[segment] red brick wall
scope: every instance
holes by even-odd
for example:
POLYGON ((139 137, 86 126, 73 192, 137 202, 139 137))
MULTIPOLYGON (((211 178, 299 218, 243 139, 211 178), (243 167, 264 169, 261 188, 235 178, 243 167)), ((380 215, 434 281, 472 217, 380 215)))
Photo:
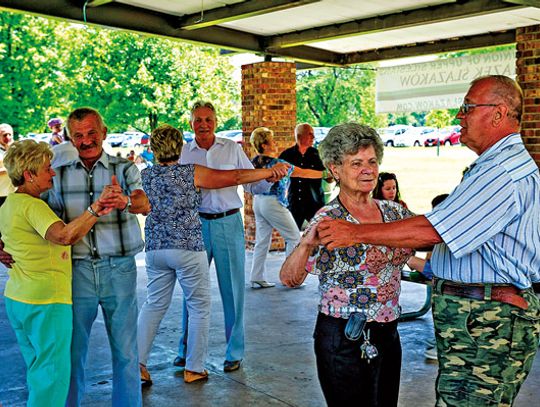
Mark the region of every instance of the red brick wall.
MULTIPOLYGON (((242 66, 242 127, 244 138, 244 148, 249 159, 256 155, 249 142, 249 136, 254 129, 262 126, 267 127, 274 131, 274 137, 280 151, 294 144, 294 128, 296 124, 296 68, 294 63, 278 62, 263 62, 242 66)), ((252 208, 252 196, 246 192, 244 209, 246 246, 253 247, 255 241, 255 220, 252 208)), ((284 250, 285 246, 283 240, 274 229, 271 250, 284 250)))
POLYGON ((522 121, 522 129, 521 133, 525 144, 537 164, 540 164, 540 25, 518 28, 516 31, 517 53, 517 80, 524 92, 524 109, 522 121))

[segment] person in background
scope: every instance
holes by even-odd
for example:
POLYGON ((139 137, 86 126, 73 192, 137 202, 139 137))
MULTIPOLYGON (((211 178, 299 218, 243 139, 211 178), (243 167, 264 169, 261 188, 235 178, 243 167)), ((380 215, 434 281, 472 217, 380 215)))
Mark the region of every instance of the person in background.
POLYGON ((78 152, 71 141, 68 132, 64 129, 63 135, 65 140, 59 144, 57 144, 52 146, 53 156, 51 163, 52 167, 54 168, 70 163, 78 158, 78 152))
POLYGON ((394 173, 382 172, 379 175, 377 185, 373 193, 373 197, 376 199, 381 199, 393 201, 398 203, 407 208, 407 206, 401 198, 400 193, 399 186, 396 175, 394 173))
MULTIPOLYGON (((202 189, 202 200, 199 210, 202 226, 203 238, 209 264, 214 258, 224 313, 227 346, 223 368, 224 372, 231 372, 240 368, 245 353, 244 322, 245 256, 244 226, 240 210, 242 203, 237 191, 237 186, 212 190, 202 189)), ((199 101, 192 105, 190 123, 196 137, 182 150, 180 162, 184 164, 197 164, 216 169, 253 169, 253 166, 239 144, 229 139, 216 137, 215 132, 217 121, 215 108, 210 102, 199 101)), ((274 167, 280 177, 275 176, 270 179, 243 185, 246 191, 253 194, 268 191, 273 183, 286 175, 288 169, 280 164, 274 167)), ((188 312, 184 306, 183 321, 183 332, 179 345, 179 354, 173 363, 177 366, 185 365, 185 350, 187 335, 188 312)))
POLYGON ((15 191, 3 162, 5 156, 9 148, 13 142, 13 128, 9 124, 3 123, 0 126, 0 207, 4 203, 9 193, 15 191))
MULTIPOLYGON (((288 196, 289 204, 288 208, 296 222, 298 229, 301 231, 304 221, 309 222, 314 215, 324 204, 324 193, 321 186, 321 179, 318 179, 298 177, 291 179, 288 196)), ((296 145, 284 150, 279 156, 279 158, 288 162, 298 168, 323 171, 324 167, 317 150, 313 147, 314 139, 314 132, 313 127, 306 123, 296 125, 295 134, 296 145)))
MULTIPOLYGON (((261 194, 254 194, 253 206, 256 222, 256 241, 254 249, 251 273, 251 288, 265 288, 274 287, 275 283, 267 282, 265 275, 267 253, 270 247, 273 228, 277 229, 286 242, 286 256, 290 254, 297 244, 300 237, 300 232, 288 208, 288 188, 292 177, 302 177, 308 179, 321 179, 323 171, 304 169, 292 166, 286 176, 273 184, 269 191, 261 194)), ((255 168, 269 168, 280 162, 285 163, 286 161, 276 158, 277 148, 273 135, 273 131, 265 127, 259 127, 252 132, 250 139, 251 144, 259 154, 251 160, 255 168)))
POLYGON ((110 213, 113 207, 106 208, 110 191, 105 191, 78 216, 66 225, 40 198, 40 194, 50 189, 55 173, 50 164, 52 154, 49 144, 32 140, 14 142, 3 159, 10 178, 17 191, 10 193, 0 211, 0 233, 6 249, 13 257, 4 294, 7 315, 16 337, 27 368, 28 406, 65 407, 70 379, 70 350, 73 324, 72 317, 71 280, 72 276, 71 255, 71 245, 79 241, 95 224, 100 216, 110 213))
POLYGON ((148 166, 152 166, 154 163, 154 161, 155 157, 150 144, 146 146, 146 147, 141 154, 142 157, 146 162, 148 166))
POLYGON ((137 155, 134 160, 134 163, 139 170, 140 171, 141 171, 147 168, 148 166, 147 162, 145 160, 142 156, 143 155, 137 155))
POLYGON ((58 118, 53 118, 48 121, 48 127, 51 129, 52 133, 50 141, 50 145, 53 146, 60 144, 65 141, 65 131, 63 128, 63 123, 62 119, 58 118))
POLYGON ((135 152, 134 150, 130 150, 126 157, 127 159, 128 160, 134 162, 135 158, 135 152))
POLYGON ((432 307, 438 354, 439 370, 436 386, 437 406, 512 405, 533 364, 538 347, 540 332, 540 300, 533 291, 532 284, 540 281, 540 234, 537 229, 540 216, 540 175, 538 167, 528 152, 519 133, 523 108, 523 93, 518 84, 510 78, 502 75, 492 75, 474 79, 457 114, 462 127, 461 142, 479 155, 464 175, 463 180, 445 200, 429 213, 389 224, 376 225, 358 224, 335 220, 322 220, 317 227, 319 239, 330 249, 361 243, 384 244, 393 247, 423 248, 435 245, 430 262, 434 273, 432 307))
POLYGON ((161 125, 153 131, 149 140, 155 152, 158 164, 142 171, 142 182, 152 207, 151 211, 145 222, 145 239, 146 267, 148 276, 147 297, 139 315, 138 345, 142 384, 148 385, 153 383, 146 367, 148 356, 159 325, 170 304, 176 279, 182 288, 189 315, 186 360, 183 380, 188 383, 207 379, 209 373, 204 367, 207 351, 211 301, 208 270, 209 266, 203 241, 202 228, 198 212, 198 208, 201 202, 201 188, 212 189, 232 186, 261 180, 274 175, 272 169, 251 170, 247 169, 231 170, 217 170, 194 164, 183 165, 178 163, 183 143, 182 132, 169 125, 161 125))
POLYGON ((319 312, 313 336, 319 381, 327 403, 331 407, 345 406, 355 400, 359 405, 392 407, 398 404, 402 350, 397 325, 401 310, 399 303, 401 284, 401 270, 414 251, 393 246, 362 244, 354 244, 338 249, 328 249, 322 245, 317 235, 317 223, 324 219, 342 219, 355 224, 373 224, 378 227, 384 224, 412 216, 410 211, 392 201, 373 199, 371 195, 377 183, 378 169, 383 157, 384 145, 375 130, 367 126, 354 123, 347 123, 333 127, 319 146, 321 156, 325 165, 332 173, 340 188, 339 196, 320 210, 310 222, 299 244, 285 262, 280 272, 281 282, 290 287, 296 287, 303 282, 309 272, 319 277, 319 312), (358 328, 345 332, 358 322, 358 328), (362 326, 359 322, 361 318, 366 323, 362 326))

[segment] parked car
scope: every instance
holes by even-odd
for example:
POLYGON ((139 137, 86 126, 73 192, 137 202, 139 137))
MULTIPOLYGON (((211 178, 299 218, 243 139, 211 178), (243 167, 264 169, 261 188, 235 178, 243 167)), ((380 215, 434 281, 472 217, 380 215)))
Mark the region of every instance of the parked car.
POLYGON ((110 147, 121 147, 122 144, 126 136, 122 133, 110 133, 112 134, 107 134, 105 141, 110 147))
POLYGON ((182 131, 183 135, 184 142, 187 143, 191 142, 192 141, 194 137, 194 133, 190 131, 182 131))
POLYGON ((445 128, 441 131, 444 135, 441 136, 441 144, 446 146, 457 145, 462 144, 460 143, 461 131, 461 126, 450 126, 445 128))
POLYGON ((441 133, 438 128, 432 127, 425 127, 421 132, 420 137, 424 137, 424 141, 423 145, 427 147, 430 146, 437 146, 441 141, 441 133))
POLYGON ((377 129, 385 146, 406 147, 423 145, 428 133, 424 133, 427 128, 421 127, 416 127, 408 125, 395 125, 385 128, 377 129))
POLYGON ((143 132, 133 131, 125 131, 124 134, 124 139, 121 146, 125 148, 133 148, 140 147, 149 143, 149 136, 143 132))
POLYGON ((218 132, 216 134, 218 137, 227 138, 232 140, 242 145, 243 143, 243 131, 241 130, 226 130, 218 132))
POLYGON ((395 137, 394 144, 397 146, 411 147, 412 146, 421 146, 425 145, 425 141, 430 138, 438 139, 439 135, 437 128, 429 127, 418 127, 410 126, 407 130, 395 137))
POLYGON ((52 133, 28 133, 26 136, 26 138, 31 138, 38 142, 42 142, 41 141, 49 143, 51 139, 52 135, 52 133))

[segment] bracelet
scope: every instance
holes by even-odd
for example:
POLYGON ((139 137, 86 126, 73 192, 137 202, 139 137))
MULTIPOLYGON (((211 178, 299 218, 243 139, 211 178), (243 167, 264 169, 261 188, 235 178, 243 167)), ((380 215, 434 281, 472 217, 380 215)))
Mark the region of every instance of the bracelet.
POLYGON ((90 205, 87 209, 88 212, 95 217, 98 218, 101 216, 93 210, 91 206, 90 205))

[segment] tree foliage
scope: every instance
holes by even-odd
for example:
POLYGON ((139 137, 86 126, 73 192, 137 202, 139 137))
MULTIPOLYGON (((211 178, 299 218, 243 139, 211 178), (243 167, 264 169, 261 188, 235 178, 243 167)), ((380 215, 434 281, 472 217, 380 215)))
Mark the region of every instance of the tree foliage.
POLYGON ((367 65, 366 67, 344 68, 332 68, 302 71, 297 74, 297 122, 309 122, 314 126, 330 127, 337 124, 350 121, 355 121, 375 127, 383 127, 386 123, 386 116, 375 114, 375 70, 367 65))
POLYGON ((162 38, 141 35, 129 32, 55 21, 43 18, 7 12, 0 12, 0 102, 2 114, 0 121, 12 123, 17 132, 47 132, 46 121, 53 116, 66 117, 72 109, 82 106, 92 106, 101 112, 110 131, 124 131, 130 127, 148 132, 163 122, 185 129, 189 128, 189 106, 197 99, 210 99, 218 108, 218 123, 238 124, 240 115, 240 86, 233 74, 234 67, 215 48, 201 47, 162 38))

